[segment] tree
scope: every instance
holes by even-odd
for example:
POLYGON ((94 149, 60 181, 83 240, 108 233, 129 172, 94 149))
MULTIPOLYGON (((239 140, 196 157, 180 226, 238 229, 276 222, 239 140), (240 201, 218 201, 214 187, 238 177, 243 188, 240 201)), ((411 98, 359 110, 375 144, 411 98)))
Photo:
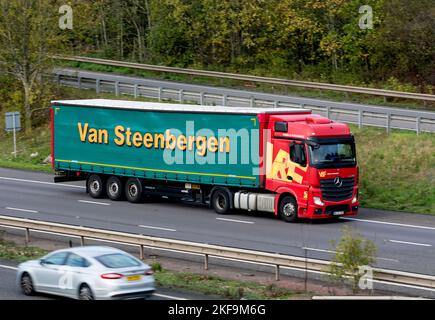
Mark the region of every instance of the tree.
POLYGON ((57 1, 43 0, 0 0, 0 66, 8 73, 14 76, 21 83, 23 92, 25 123, 25 127, 27 132, 31 131, 32 125, 32 100, 37 82, 40 81, 42 74, 51 64, 50 56, 59 46, 61 34, 58 24, 59 15, 57 1))
POLYGON ((352 228, 347 227, 343 228, 342 236, 338 244, 332 241, 332 244, 335 248, 336 253, 329 267, 330 278, 335 281, 342 282, 350 275, 351 278, 353 293, 358 291, 360 281, 363 275, 360 271, 360 267, 369 266, 375 262, 375 257, 377 249, 373 242, 365 239, 358 234, 355 234, 352 228))

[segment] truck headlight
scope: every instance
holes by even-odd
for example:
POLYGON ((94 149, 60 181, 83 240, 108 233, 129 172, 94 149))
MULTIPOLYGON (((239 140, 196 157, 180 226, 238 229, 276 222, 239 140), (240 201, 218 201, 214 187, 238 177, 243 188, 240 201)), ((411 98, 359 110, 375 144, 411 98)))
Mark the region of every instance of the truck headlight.
POLYGON ((356 203, 357 201, 357 196, 356 194, 352 200, 352 204, 356 203))
POLYGON ((319 198, 321 197, 315 197, 317 196, 313 197, 313 200, 315 204, 320 206, 324 206, 324 202, 319 198))

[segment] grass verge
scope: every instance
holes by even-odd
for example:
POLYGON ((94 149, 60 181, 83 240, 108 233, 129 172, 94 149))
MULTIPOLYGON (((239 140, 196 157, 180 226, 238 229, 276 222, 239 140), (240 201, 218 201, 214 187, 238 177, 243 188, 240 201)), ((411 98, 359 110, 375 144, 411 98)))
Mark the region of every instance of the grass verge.
POLYGON ((281 299, 308 298, 309 294, 295 292, 287 289, 278 287, 275 284, 265 285, 250 281, 227 280, 220 277, 197 274, 163 270, 155 273, 156 280, 159 286, 167 288, 175 288, 188 290, 208 295, 214 295, 229 299, 243 299, 256 300, 281 299))
POLYGON ((10 260, 18 262, 21 262, 34 259, 37 259, 45 255, 47 251, 41 248, 36 247, 32 246, 19 246, 15 244, 15 243, 11 241, 7 241, 2 239, 0 233, 0 259, 10 260))
POLYGON ((435 215, 435 135, 430 133, 417 135, 415 133, 399 130, 387 134, 384 130, 368 127, 362 129, 352 126, 352 130, 355 134, 360 172, 360 206, 365 207, 389 210, 422 213, 435 215))

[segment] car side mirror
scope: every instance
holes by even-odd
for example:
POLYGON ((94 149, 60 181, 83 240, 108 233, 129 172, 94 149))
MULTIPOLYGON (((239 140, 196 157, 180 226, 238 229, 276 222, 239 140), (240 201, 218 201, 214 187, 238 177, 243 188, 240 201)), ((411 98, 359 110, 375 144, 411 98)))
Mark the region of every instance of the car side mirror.
POLYGON ((47 262, 43 259, 40 259, 39 263, 40 261, 40 265, 45 265, 46 263, 47 262))

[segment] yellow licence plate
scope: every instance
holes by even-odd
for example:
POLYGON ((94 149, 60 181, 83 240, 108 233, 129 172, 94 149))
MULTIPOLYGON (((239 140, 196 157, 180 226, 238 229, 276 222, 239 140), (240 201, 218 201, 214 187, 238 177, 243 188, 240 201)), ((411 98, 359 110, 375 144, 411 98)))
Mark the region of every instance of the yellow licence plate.
POLYGON ((130 276, 127 276, 127 280, 130 281, 137 281, 141 279, 143 277, 140 275, 134 275, 130 276))

